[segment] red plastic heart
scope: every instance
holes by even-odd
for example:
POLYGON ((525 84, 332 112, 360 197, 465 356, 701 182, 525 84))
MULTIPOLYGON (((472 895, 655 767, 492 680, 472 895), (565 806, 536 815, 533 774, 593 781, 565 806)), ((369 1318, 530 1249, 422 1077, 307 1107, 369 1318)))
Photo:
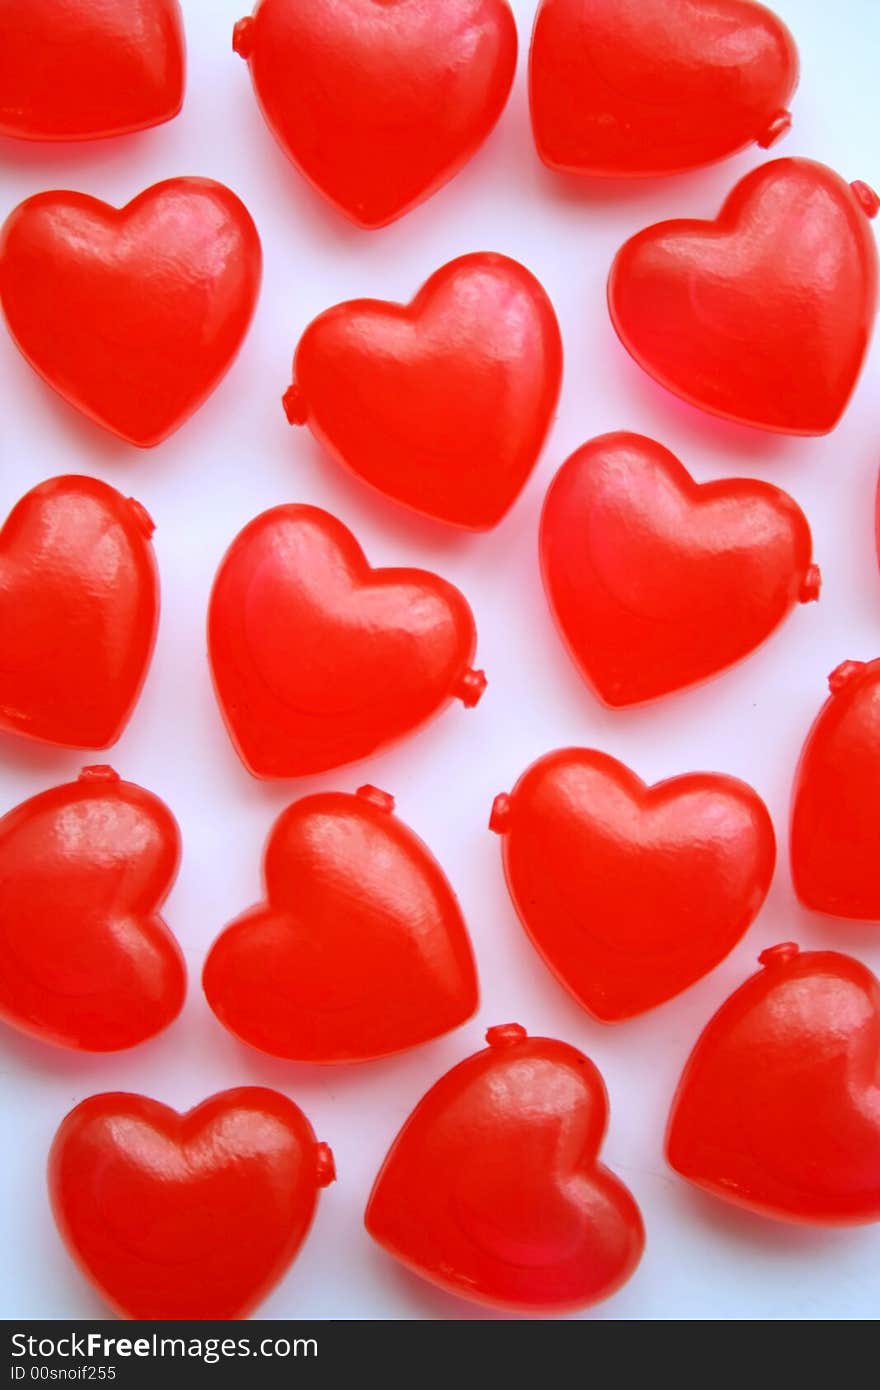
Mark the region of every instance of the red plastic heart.
POLYGON ((184 85, 184 32, 179 0, 29 0, 0 0, 0 135, 32 140, 81 140, 120 135, 162 123, 177 115, 182 105, 184 85))
POLYGON ((507 0, 333 0, 259 0, 253 14, 237 23, 232 46, 247 60, 261 110, 278 143, 304 176, 342 212, 362 227, 382 227, 427 198, 456 174, 488 136, 505 106, 514 76, 517 50, 516 26, 507 0))
POLYGON ((851 957, 826 951, 800 953, 792 942, 762 952, 762 971, 750 978, 722 1006, 704 1030, 685 1068, 672 1106, 667 1137, 667 1159, 680 1174, 716 1196, 775 1219, 826 1225, 860 1224, 880 1219, 880 983, 865 966, 851 957))
POLYGON ((161 800, 134 784, 123 782, 110 767, 84 767, 77 782, 49 789, 16 807, 0 820, 0 1016, 7 1023, 42 1040, 88 1051, 110 1051, 136 1045, 166 1027, 179 1013, 185 996, 186 974, 182 951, 157 912, 174 882, 180 855, 179 831, 173 817, 161 800))
POLYGON ((418 1104, 394 1142, 373 1187, 364 1218, 369 1233, 398 1260, 447 1291, 481 1303, 550 1314, 607 1298, 631 1276, 643 1251, 644 1233, 640 1212, 629 1190, 597 1159, 608 1121, 608 1099, 599 1071, 583 1054, 561 1041, 529 1037, 518 1024, 490 1028, 486 1036, 490 1047, 466 1059, 440 1079, 418 1104))
POLYGON ((511 794, 497 797, 489 825, 503 837, 504 870, 511 896, 523 926, 550 968, 581 1005, 603 1022, 617 1022, 660 1004, 705 975, 733 948, 759 912, 769 888, 775 864, 775 835, 766 807, 750 786, 720 773, 693 773, 648 786, 619 761, 594 750, 571 748, 545 755, 524 772, 511 794))
POLYGON ((209 1004, 222 1023, 244 1041, 271 1054, 297 1060, 323 1063, 367 1060, 415 1046, 460 1025, 476 1010, 478 999, 475 965, 466 927, 452 889, 427 847, 395 816, 392 796, 366 785, 354 796, 330 791, 299 800, 282 813, 269 836, 263 861, 267 900, 229 925, 210 949, 202 978, 209 1004))
POLYGON ((759 428, 800 435, 827 434, 841 418, 858 380, 874 323, 877 301, 877 250, 868 220, 880 207, 876 194, 863 183, 847 184, 828 167, 802 158, 774 160, 750 172, 734 187, 716 221, 676 220, 652 225, 629 240, 616 255, 608 283, 609 310, 619 338, 637 363, 669 390, 699 408, 759 428))
POLYGON ((880 783, 880 659, 869 662, 845 661, 829 677, 831 696, 821 710, 805 741, 794 783, 790 840, 792 877, 798 898, 808 907, 831 915, 880 922, 880 823, 877 812, 877 794, 880 783))
POLYGON ((751 652, 771 634, 796 604, 818 598, 821 574, 811 560, 812 540, 807 520, 790 496, 772 485, 749 479, 727 479, 698 485, 673 454, 651 439, 619 431, 590 441, 567 460, 549 488, 542 518, 540 540, 542 571, 550 608, 575 664, 604 704, 616 707, 647 701, 706 680, 751 652))
POLYGON ((53 743, 82 748, 105 748, 119 739, 138 698, 152 653, 158 620, 158 580, 152 546, 153 523, 141 505, 94 478, 67 476, 43 482, 19 500, 0 531, 0 729, 53 743))
POLYGON ((180 426, 208 398, 231 364, 249 327, 262 276, 259 234, 245 206, 227 187, 206 179, 178 178, 153 185, 120 210, 76 192, 44 192, 27 199, 9 214, 0 237, 0 299, 11 335, 28 362, 66 401, 103 427, 141 448, 156 445, 180 426))
POLYGON ((456 697, 469 707, 478 701, 486 685, 484 673, 470 669, 477 639, 473 617, 461 592, 436 575, 412 568, 371 570, 354 536, 332 515, 311 506, 292 504, 261 513, 238 535, 221 563, 211 596, 208 629, 210 658, 217 697, 233 743, 248 769, 259 777, 292 777, 327 770, 367 756, 423 724, 456 697))
POLYGON ((408 306, 361 299, 335 306, 315 319, 304 332, 294 358, 295 383, 283 398, 291 423, 306 423, 336 459, 392 499, 448 523, 481 531, 497 524, 518 495, 538 457, 555 410, 562 374, 562 346, 554 310, 538 281, 520 264, 500 255, 479 253, 459 258, 436 271, 408 306))
POLYGON ((92 1096, 67 1115, 56 1134, 49 1157, 49 1192, 58 1229, 75 1261, 109 1304, 124 1316, 150 1320, 217 1320, 245 1317, 280 1278, 295 1257, 311 1226, 319 1188, 334 1180, 333 1156, 325 1144, 319 1144, 304 1113, 288 1098, 265 1088, 243 1087, 216 1094, 184 1115, 141 1095, 114 1093, 92 1096))
POLYGON ((550 167, 581 174, 630 177, 680 172, 723 158, 755 141, 766 149, 791 126, 787 108, 798 79, 798 57, 792 36, 775 13, 749 0, 588 0, 541 0, 531 43, 529 75, 532 124, 539 155, 550 167))

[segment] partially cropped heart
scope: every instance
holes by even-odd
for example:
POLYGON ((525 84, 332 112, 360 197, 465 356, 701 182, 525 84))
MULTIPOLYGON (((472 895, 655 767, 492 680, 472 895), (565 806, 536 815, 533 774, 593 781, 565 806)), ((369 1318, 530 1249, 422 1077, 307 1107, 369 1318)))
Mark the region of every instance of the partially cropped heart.
POLYGON ((34 0, 1 0, 0 15, 2 30, 2 76, 0 80, 0 135, 30 140, 83 140, 125 134, 169 120, 180 110, 184 87, 184 32, 179 0, 34 0))
POLYGON ((610 1295, 631 1276, 641 1256, 644 1236, 640 1212, 627 1188, 597 1159, 608 1120, 608 1101, 600 1074, 585 1056, 562 1041, 530 1037, 515 1023, 488 1030, 489 1048, 468 1058, 439 1080, 413 1111, 391 1148, 371 1193, 364 1220, 370 1234, 402 1263, 448 1291, 485 1304, 550 1313, 584 1306, 610 1295))
POLYGON ((248 770, 261 777, 292 777, 325 770, 362 758, 420 726, 455 697, 472 706, 481 696, 486 677, 470 669, 477 639, 472 614, 459 590, 432 573, 414 569, 371 570, 353 535, 337 519, 317 508, 292 504, 264 512, 243 529, 223 559, 214 585, 209 612, 209 648, 216 692, 232 739, 248 770))
POLYGON ((826 434, 837 424, 857 383, 873 327, 877 301, 877 251, 868 218, 877 215, 878 197, 863 183, 846 184, 835 172, 813 161, 794 158, 768 162, 749 173, 734 187, 716 221, 678 220, 656 224, 637 234, 621 248, 612 266, 608 288, 609 309, 617 334, 634 359, 661 384, 699 408, 757 427, 800 435, 826 434))
POLYGON ((733 948, 760 910, 770 885, 775 864, 775 835, 764 803, 748 785, 719 773, 693 773, 648 786, 617 760, 595 750, 571 748, 546 755, 525 771, 511 794, 497 797, 490 826, 503 836, 504 871, 517 913, 535 946, 562 983, 586 1009, 604 1022, 616 1022, 662 1003, 706 974, 733 948))
POLYGON ((796 85, 798 70, 797 52, 791 34, 773 12, 748 0, 589 0, 541 0, 531 44, 529 79, 532 122, 538 151, 548 166, 577 173, 604 176, 632 176, 675 173, 720 159, 756 141, 765 148, 789 128, 790 118, 786 108, 796 85))
POLYGON ((685 1068, 671 1110, 666 1146, 669 1164, 690 1181, 727 1201, 778 1219, 836 1226, 880 1221, 880 982, 861 962, 831 951, 800 952, 794 943, 783 943, 761 953, 762 971, 750 978, 721 1006, 700 1037, 685 1068))
POLYGON ((541 562, 550 607, 574 661, 599 698, 612 707, 636 704, 705 680, 748 654, 770 635, 796 603, 818 598, 820 575, 811 559, 812 539, 806 518, 789 495, 769 484, 749 479, 732 479, 697 485, 674 455, 653 440, 620 431, 594 439, 571 456, 558 473, 548 493, 541 524, 541 562))
POLYGON ((491 132, 506 103, 514 75, 517 49, 516 24, 506 0, 338 0, 258 0, 254 12, 235 25, 233 45, 247 61, 261 109, 280 146, 309 181, 347 216, 362 227, 376 228, 387 224, 435 192, 458 172, 491 132))
POLYGON ((796 894, 807 907, 827 914, 880 923, 880 821, 877 797, 880 784, 880 659, 869 662, 845 661, 829 677, 831 694, 809 732, 800 757, 793 790, 790 844, 792 876, 796 894))
POLYGON ((0 820, 0 1016, 6 1023, 50 1043, 92 1051, 111 1051, 137 1044, 167 1026, 181 1009, 185 991, 185 966, 179 947, 158 913, 176 875, 180 851, 177 824, 162 802, 138 786, 120 780, 110 767, 85 767, 76 783, 53 788, 19 805, 0 820))
POLYGON ((331 1062, 365 1060, 414 1046, 462 1024, 477 1008, 476 970, 466 928, 452 888, 427 848, 393 813, 393 798, 370 786, 355 794, 323 793, 297 801, 282 814, 268 839, 264 864, 267 901, 231 923, 215 942, 206 960, 203 981, 208 1001, 221 1022, 244 1041, 274 1055, 302 1061, 331 1062))
POLYGON ((27 199, 9 215, 0 238, 0 299, 10 332, 29 364, 73 406, 126 441, 145 447, 160 443, 200 406, 227 371, 247 331, 256 302, 261 272, 261 249, 256 229, 246 208, 227 187, 204 178, 175 178, 152 186, 120 210, 78 192, 46 192, 27 199))
POLYGON ((151 541, 153 524, 143 507, 96 479, 68 475, 39 484, 17 502, 0 532, 0 729, 57 744, 83 748, 104 748, 117 741, 137 701, 153 649, 158 618, 158 582, 151 541))
POLYGON ((294 358, 295 384, 284 397, 290 421, 305 424, 339 461, 391 498, 437 519, 478 531, 495 525, 513 503, 538 457, 556 405, 562 373, 562 347, 554 310, 538 281, 518 263, 500 255, 479 252, 448 263, 429 279, 409 306, 361 299, 338 305, 319 316, 305 331, 294 358))
POLYGON ((218 1320, 245 1317, 280 1278, 297 1253, 311 1225, 319 1188, 334 1180, 333 1157, 326 1145, 318 1143, 304 1113, 284 1095, 263 1088, 243 1087, 216 1094, 184 1115, 141 1095, 114 1093, 92 1096, 67 1115, 56 1134, 49 1157, 49 1189, 56 1224, 72 1256, 103 1297, 122 1315, 147 1320, 218 1320))

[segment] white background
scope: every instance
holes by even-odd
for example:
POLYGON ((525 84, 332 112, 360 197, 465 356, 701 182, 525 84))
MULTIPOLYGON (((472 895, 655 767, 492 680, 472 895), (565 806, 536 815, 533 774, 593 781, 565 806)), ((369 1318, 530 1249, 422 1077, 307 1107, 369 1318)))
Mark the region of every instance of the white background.
MULTIPOLYGON (((710 169, 662 181, 586 185, 544 171, 530 142, 524 64, 535 0, 512 0, 521 33, 517 84, 496 132, 456 181, 401 221, 377 233, 357 230, 313 193, 279 151, 259 116, 245 64, 231 52, 230 34, 247 0, 183 0, 190 61, 184 112, 170 124, 131 137, 73 147, 0 142, 2 213, 40 189, 78 188, 120 205, 157 179, 193 173, 227 182, 248 204, 264 241, 265 279, 255 322, 238 361, 212 398, 181 431, 152 452, 133 449, 79 417, 35 377, 0 329, 0 514, 38 480, 69 471, 91 473, 142 500, 154 518, 164 601, 157 650, 140 705, 116 749, 93 757, 0 737, 0 809, 74 776, 82 763, 103 759, 166 799, 183 827, 184 864, 164 915, 183 944, 192 977, 185 1013, 162 1037, 125 1054, 92 1057, 43 1046, 4 1028, 0 1040, 0 1312, 8 1317, 97 1317, 104 1307, 70 1263, 54 1231, 44 1192, 44 1157, 61 1116, 90 1093, 120 1088, 145 1093, 182 1110, 232 1084, 268 1084, 291 1094, 335 1152, 340 1181, 322 1194, 315 1226, 296 1263, 260 1310, 263 1316, 446 1319, 488 1316, 404 1272, 366 1237, 360 1218, 375 1170, 410 1108, 441 1073, 481 1045, 486 1026, 510 1020, 580 1046, 602 1069, 613 1109, 604 1157, 633 1190, 647 1221, 647 1252, 633 1280, 610 1302, 584 1313, 585 1318, 845 1318, 876 1315, 880 1306, 880 1227, 825 1232, 762 1221, 695 1192, 665 1168, 661 1148, 666 1112, 681 1067, 700 1028, 769 944, 785 939, 851 951, 880 971, 880 929, 813 917, 793 901, 785 849, 788 793, 800 743, 826 692, 825 675, 843 659, 880 655, 880 593, 872 523, 880 437, 877 344, 843 424, 822 440, 783 438, 724 423, 679 403, 644 376, 616 342, 604 305, 604 282, 614 251, 630 233, 666 216, 713 216, 736 178, 767 156, 756 148, 710 169), (780 842, 780 864, 765 911, 730 958, 678 1000, 613 1030, 591 1021, 551 978, 519 928, 502 881, 499 841, 485 829, 491 802, 539 754, 565 744, 595 745, 624 760, 649 781, 696 769, 720 769, 750 781, 770 805, 780 842), (479 1015, 457 1033, 397 1058, 360 1067, 323 1069, 276 1062, 236 1043, 207 1010, 198 981, 206 949, 225 922, 260 897, 260 849, 274 818, 290 800, 319 788, 353 789, 366 779, 396 794, 399 814, 430 844, 456 886, 473 935, 483 987, 479 1015), (604 711, 581 682, 555 634, 539 583, 535 534, 541 499, 558 465, 589 436, 618 427, 649 433, 676 452, 699 480, 742 474, 782 484, 804 506, 825 580, 820 604, 799 608, 760 652, 704 687, 634 711, 604 711), (453 705, 427 730, 357 768, 286 784, 253 781, 236 760, 213 701, 205 655, 204 616, 213 573, 228 543, 245 522, 265 508, 294 499, 328 507, 353 528, 373 564, 414 564, 439 571, 460 586, 474 606, 489 690, 476 711, 453 705), (306 430, 289 429, 279 403, 296 340, 313 315, 341 299, 364 295, 406 301, 437 266, 462 253, 487 249, 517 257, 541 278, 560 315, 567 360, 559 415, 542 458, 515 509, 493 533, 469 536, 414 517, 356 482, 322 454, 306 430)), ((875 0, 778 0, 800 47, 802 70, 792 132, 775 153, 811 155, 880 188, 880 9, 875 0)))

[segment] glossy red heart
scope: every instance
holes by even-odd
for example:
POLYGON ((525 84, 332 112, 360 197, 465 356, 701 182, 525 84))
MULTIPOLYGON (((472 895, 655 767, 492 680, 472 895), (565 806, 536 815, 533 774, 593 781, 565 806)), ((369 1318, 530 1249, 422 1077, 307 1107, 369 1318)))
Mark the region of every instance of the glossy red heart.
POLYGON ((7 1024, 49 1043, 91 1051, 110 1051, 138 1044, 166 1027, 179 1013, 185 996, 186 974, 182 952, 158 912, 173 883, 180 858, 179 831, 171 813, 159 799, 133 783, 123 782, 110 767, 84 767, 77 782, 50 789, 22 803, 0 819, 0 1015, 7 1024))
POLYGON ((775 868, 775 836, 767 808, 749 785, 719 773, 694 773, 647 786, 622 763, 596 750, 567 748, 543 756, 522 774, 512 793, 495 799, 490 826, 503 837, 504 870, 511 896, 525 930, 553 973, 583 1007, 603 1022, 618 1022, 664 1002, 709 972, 727 955, 761 910, 775 868))
POLYGON ((539 282, 519 263, 493 253, 475 253, 451 262, 432 275, 409 306, 362 299, 338 305, 321 314, 305 331, 293 358, 295 382, 283 399, 291 423, 305 424, 338 461, 391 498, 439 520, 478 531, 496 525, 517 497, 539 455, 558 400, 562 369, 562 346, 554 310, 539 282))
POLYGON ((373 228, 388 224, 434 193, 458 172, 488 136, 506 104, 515 71, 517 48, 516 22, 505 0, 332 0, 259 0, 252 15, 237 23, 232 46, 248 61, 257 98, 269 128, 286 154, 319 192, 359 226, 373 228))
POLYGON ((371 570, 354 536, 334 516, 314 507, 292 504, 268 510, 249 523, 233 542, 220 566, 210 601, 208 629, 210 659, 218 700, 231 738, 246 767, 258 777, 295 777, 326 770, 363 758, 422 725, 457 696, 467 707, 477 703, 486 685, 484 673, 470 669, 477 641, 472 612, 460 592, 435 574, 410 568, 371 570))
POLYGON ((807 520, 790 496, 772 485, 749 479, 727 479, 698 485, 673 454, 651 439, 619 431, 591 440, 568 459, 550 486, 541 520, 540 551, 545 590, 556 622, 577 668, 605 704, 616 707, 644 702, 703 681, 746 656, 772 633, 796 603, 817 599, 821 575, 811 560, 812 540, 807 520))
POLYGON ((393 814, 394 798, 367 785, 354 795, 326 792, 299 800, 282 813, 269 836, 264 857, 265 901, 234 921, 213 944, 205 965, 203 983, 208 1002, 221 1022, 242 1040, 275 1056, 322 1063, 369 1060, 417 1045, 459 1026, 475 1011, 478 1001, 476 973, 471 946, 459 905, 443 871, 426 846, 393 814))
POLYGON ((529 73, 532 124, 538 152, 549 167, 594 176, 635 176, 676 173, 718 160, 755 142, 766 148, 791 126, 787 107, 798 81, 798 58, 793 39, 781 20, 764 6, 745 0, 548 0, 540 0, 532 38, 529 73))
POLYGON ((272 1090, 243 1086, 217 1094, 183 1115, 141 1095, 110 1093, 90 1097, 65 1117, 54 1139, 49 1158, 49 1192, 58 1230, 79 1268, 116 1311, 131 1318, 213 1320, 244 1317, 268 1293, 294 1259, 311 1226, 319 1188, 334 1180, 333 1157, 326 1144, 317 1143, 308 1119, 292 1101, 272 1090))
POLYGON ((869 662, 844 661, 829 677, 831 694, 809 732, 802 751, 794 783, 790 839, 792 877, 798 898, 809 908, 836 916, 880 922, 880 818, 878 814, 878 789, 880 785, 880 659, 869 662))
POLYGON ((879 208, 876 195, 864 183, 847 184, 828 167, 802 158, 774 160, 751 171, 734 187, 715 222, 684 219, 659 223, 633 236, 619 251, 609 274, 608 299, 613 324, 624 346, 641 367, 668 389, 699 408, 759 428, 800 435, 827 434, 839 420, 857 383, 873 327, 877 300, 877 252, 869 221, 879 208))
POLYGON ((529 1037, 518 1024, 491 1028, 486 1035, 489 1047, 454 1067, 423 1097, 394 1141, 372 1190, 364 1217, 369 1234, 396 1258, 423 1277, 454 1294, 481 1303, 549 1314, 586 1305, 613 1294, 632 1274, 643 1252, 644 1234, 640 1212, 629 1190, 597 1159, 608 1122, 608 1097, 599 1071, 582 1053, 561 1041, 529 1037))
POLYGON ((65 400, 103 427, 141 448, 156 445, 180 426, 208 397, 230 366, 249 327, 259 288, 262 256, 257 231, 244 205, 229 189, 208 179, 178 178, 153 185, 120 210, 78 192, 45 192, 25 200, 8 216, 0 237, 0 299, 11 335, 28 362, 65 400))
POLYGON ((0 531, 0 729, 52 743, 83 748, 104 748, 118 740, 137 702, 153 650, 158 619, 158 579, 151 541, 154 527, 143 506, 96 479, 68 475, 43 482, 19 499, 0 531))
POLYGON ((667 1135, 667 1156, 672 1167, 688 1180, 723 1199, 775 1219, 826 1225, 858 1224, 880 1220, 880 981, 853 957, 826 951, 799 953, 798 946, 788 942, 761 953, 762 971, 748 979, 722 1006, 703 1031, 685 1068, 672 1107, 667 1135))
POLYGON ((165 122, 180 112, 184 88, 184 32, 179 0, 0 0, 0 134, 30 140, 80 140, 119 135, 165 122))

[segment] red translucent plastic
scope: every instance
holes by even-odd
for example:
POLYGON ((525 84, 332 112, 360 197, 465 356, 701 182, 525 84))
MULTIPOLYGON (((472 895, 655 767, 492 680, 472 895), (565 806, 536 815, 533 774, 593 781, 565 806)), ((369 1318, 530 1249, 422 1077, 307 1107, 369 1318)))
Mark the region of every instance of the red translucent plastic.
POLYGON ((790 840, 792 877, 798 898, 810 909, 842 917, 880 922, 880 661, 844 661, 829 677, 831 694, 809 732, 802 751, 794 783, 790 840))
POLYGON ((627 177, 676 173, 716 161, 755 142, 766 148, 788 130, 792 121, 786 108, 797 84, 798 60, 793 38, 779 18, 764 6, 745 0, 540 0, 532 38, 529 73, 532 124, 539 156, 552 168, 580 174, 627 177))
POLYGON ((691 773, 648 786, 620 762, 596 750, 568 748, 545 755, 525 771, 510 794, 497 796, 489 826, 503 837, 503 863, 510 894, 524 928, 551 970, 581 1005, 602 1022, 611 1023, 637 1015, 673 997, 714 968, 741 938, 763 905, 775 868, 775 836, 767 808, 750 786, 720 773, 691 773))
POLYGON ((726 479, 698 485, 674 455, 651 438, 618 431, 589 441, 566 461, 549 488, 541 523, 540 546, 543 581, 552 613, 575 664, 599 698, 612 708, 648 701, 706 680, 744 657, 766 639, 797 604, 818 598, 821 574, 812 562, 812 539, 806 518, 789 495, 770 484, 750 479, 726 479))
POLYGON ((0 729, 56 744, 81 748, 106 748, 118 740, 137 701, 153 651, 158 619, 158 579, 152 545, 153 523, 143 507, 97 479, 67 475, 39 484, 18 501, 0 531, 0 629, 3 638, 0 665, 0 729))
POLYGON ((186 974, 182 952, 158 912, 176 877, 180 854, 179 830, 171 813, 159 799, 135 784, 121 781, 111 767, 95 766, 82 769, 78 781, 41 793, 8 812, 0 822, 0 1017, 8 1024, 43 1041, 88 1051, 112 1051, 138 1044, 166 1027, 179 1013, 185 996, 186 974))
POLYGON ((371 570, 354 536, 334 516, 311 506, 290 504, 262 513, 239 533, 221 563, 211 595, 208 625, 209 651, 216 693, 232 742, 248 770, 258 777, 294 777, 327 770, 361 759, 418 728, 456 698, 471 707, 480 699, 486 684, 484 673, 470 669, 476 646, 475 622, 463 595, 449 583, 430 572, 409 568, 371 570))
POLYGON ((11 335, 28 363, 67 401, 101 426, 142 448, 156 445, 174 431, 199 407, 223 377, 242 343, 255 306, 261 275, 261 250, 256 228, 243 203, 224 185, 200 178, 177 178, 153 185, 120 210, 76 192, 42 192, 24 201, 8 217, 0 235, 0 300, 11 335))
POLYGON ((431 195, 457 173, 491 132, 507 101, 516 65, 517 39, 514 18, 506 0, 259 0, 252 14, 236 24, 232 45, 247 61, 263 116, 281 147, 310 183, 351 220, 365 228, 383 227, 431 195))
POLYGON ((120 135, 166 122, 179 112, 183 100, 185 68, 183 23, 178 0, 0 0, 0 135, 39 141, 73 141, 120 135))
POLYGON ((283 399, 291 423, 305 424, 338 461, 389 497, 433 518, 477 531, 494 526, 512 505, 534 466, 556 408, 562 373, 562 346, 554 309, 538 281, 522 265, 502 255, 476 252, 448 263, 431 277, 408 306, 363 299, 338 305, 321 314, 306 330, 294 355, 294 383, 283 399))
POLYGON ((545 1038, 529 1038, 518 1024, 491 1027, 486 1035, 489 1046, 452 1069, 422 1098, 395 1140, 374 1185, 364 1216, 369 1234, 407 1267, 449 1292, 479 1303, 546 1314, 582 1307, 611 1295, 633 1274, 645 1246, 641 1214, 630 1192, 598 1159, 608 1120, 608 1099, 601 1076, 592 1062, 569 1044, 545 1038))
POLYGON ((325 792, 299 800, 282 813, 270 834, 264 857, 265 901, 236 919, 215 942, 205 964, 203 983, 209 1004, 222 1023, 245 1042, 273 1055, 296 1060, 326 1063, 367 1060, 417 1045, 460 1025, 475 1011, 478 1001, 476 971, 466 927, 452 889, 427 847, 395 816, 392 796, 366 785, 353 794, 325 792))
POLYGON ((326 1144, 317 1143, 308 1119, 292 1101, 273 1090, 243 1086, 217 1094, 183 1115, 140 1094, 111 1093, 92 1096, 69 1113, 60 1125, 49 1155, 48 1182, 57 1227, 74 1260, 102 1297, 121 1315, 140 1320, 243 1318, 268 1293, 294 1259, 311 1226, 319 1189, 335 1179, 333 1157, 326 1144))
POLYGON ((747 174, 733 189, 715 222, 683 219, 654 224, 625 243, 613 263, 607 288, 611 318, 623 345, 641 367, 672 392, 703 410, 763 429, 803 436, 828 433, 842 416, 859 377, 875 319, 877 298, 877 251, 869 220, 879 208, 876 195, 863 183, 848 184, 826 166, 800 157, 770 161, 747 174))
POLYGON ((825 1225, 859 1224, 880 1220, 880 1090, 880 983, 864 965, 848 956, 828 951, 801 952, 792 942, 766 949, 760 956, 762 968, 725 1002, 702 1033, 684 1070, 671 1110, 666 1143, 668 1161, 682 1176, 716 1196, 760 1214, 782 1220, 825 1225))

